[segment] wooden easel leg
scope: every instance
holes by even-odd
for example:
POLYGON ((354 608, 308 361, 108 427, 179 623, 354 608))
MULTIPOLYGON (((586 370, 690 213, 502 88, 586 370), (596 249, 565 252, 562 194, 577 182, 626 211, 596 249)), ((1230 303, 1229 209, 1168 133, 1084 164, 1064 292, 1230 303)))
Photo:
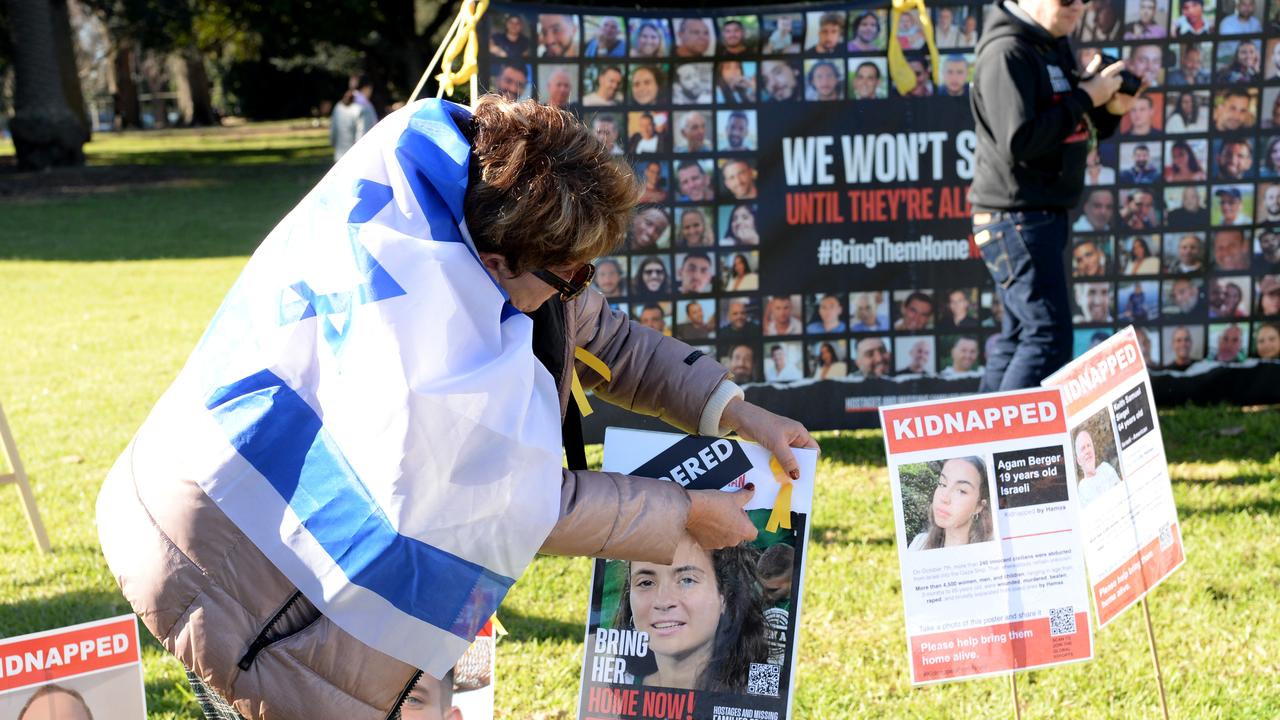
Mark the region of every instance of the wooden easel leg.
POLYGON ((0 435, 9 464, 14 471, 7 475, 0 475, 0 485, 12 482, 17 485, 28 521, 40 552, 51 553, 51 546, 37 507, 29 482, 17 451, 16 445, 2 407, 0 407, 0 435))
POLYGON ((1154 632, 1146 596, 1144 597, 1142 603, 1154 670, 1157 681, 1162 713, 1164 720, 1169 720, 1169 712, 1161 668, 1159 662, 1154 632))

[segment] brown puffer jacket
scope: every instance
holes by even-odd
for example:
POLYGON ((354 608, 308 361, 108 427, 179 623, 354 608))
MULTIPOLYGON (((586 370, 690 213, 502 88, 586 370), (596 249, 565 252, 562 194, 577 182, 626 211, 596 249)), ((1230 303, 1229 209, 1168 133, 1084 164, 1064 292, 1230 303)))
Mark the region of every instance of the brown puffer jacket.
MULTIPOLYGON (((101 547, 126 597, 151 632, 195 674, 229 701, 245 718, 269 720, 380 720, 392 714, 419 674, 415 668, 362 644, 323 616, 245 536, 191 478, 178 477, 161 463, 169 453, 145 451, 146 445, 179 443, 159 428, 136 437, 110 472, 97 502, 101 547)), ((609 383, 578 363, 582 383, 600 398, 640 413, 657 416, 686 432, 695 432, 708 399, 727 373, 717 362, 610 309, 601 294, 591 290, 565 306, 554 300, 535 317, 535 336, 563 348, 562 362, 543 360, 557 374, 562 419, 568 405, 574 346, 583 347, 609 365, 613 379, 609 383)), ((687 520, 688 492, 673 483, 612 473, 563 471, 560 518, 540 550, 545 553, 670 562, 687 520)))

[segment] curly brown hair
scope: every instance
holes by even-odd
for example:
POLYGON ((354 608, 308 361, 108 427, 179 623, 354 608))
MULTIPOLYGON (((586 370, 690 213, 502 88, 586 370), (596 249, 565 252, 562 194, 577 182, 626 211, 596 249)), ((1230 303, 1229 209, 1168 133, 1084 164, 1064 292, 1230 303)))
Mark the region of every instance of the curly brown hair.
MULTIPOLYGON (((725 693, 742 693, 746 687, 751 665, 767 662, 769 652, 764 615, 764 601, 760 592, 760 579, 756 567, 760 552, 748 542, 710 552, 717 590, 723 598, 724 606, 713 640, 711 657, 693 684, 696 689, 725 693)), ((613 621, 613 628, 635 627, 630 599, 631 563, 627 561, 625 580, 613 621)))
POLYGON ((535 269, 581 264, 613 252, 622 243, 629 218, 642 190, 631 169, 613 156, 594 134, 570 113, 529 100, 513 102, 492 94, 481 97, 474 111, 474 165, 464 201, 464 216, 478 250, 503 254, 513 274, 535 269))

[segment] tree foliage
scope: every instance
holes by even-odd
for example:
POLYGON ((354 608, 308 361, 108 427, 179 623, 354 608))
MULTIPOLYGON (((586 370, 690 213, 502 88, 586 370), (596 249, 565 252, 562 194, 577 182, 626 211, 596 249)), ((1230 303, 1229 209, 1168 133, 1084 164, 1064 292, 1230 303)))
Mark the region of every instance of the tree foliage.
POLYGON ((898 467, 903 505, 905 536, 904 542, 910 542, 914 536, 928 528, 928 512, 931 505, 934 492, 938 484, 941 462, 906 463, 898 467))

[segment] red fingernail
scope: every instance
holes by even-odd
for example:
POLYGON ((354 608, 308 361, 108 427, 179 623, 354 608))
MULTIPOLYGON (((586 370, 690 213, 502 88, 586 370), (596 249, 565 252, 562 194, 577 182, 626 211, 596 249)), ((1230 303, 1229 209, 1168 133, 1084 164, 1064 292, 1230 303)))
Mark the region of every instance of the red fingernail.
POLYGON ((745 490, 752 491, 755 489, 754 483, 753 483, 748 482, 744 487, 745 490))
POLYGON ((790 477, 794 480, 798 480, 800 476, 800 473, 798 469, 794 469, 789 473, 790 477))

